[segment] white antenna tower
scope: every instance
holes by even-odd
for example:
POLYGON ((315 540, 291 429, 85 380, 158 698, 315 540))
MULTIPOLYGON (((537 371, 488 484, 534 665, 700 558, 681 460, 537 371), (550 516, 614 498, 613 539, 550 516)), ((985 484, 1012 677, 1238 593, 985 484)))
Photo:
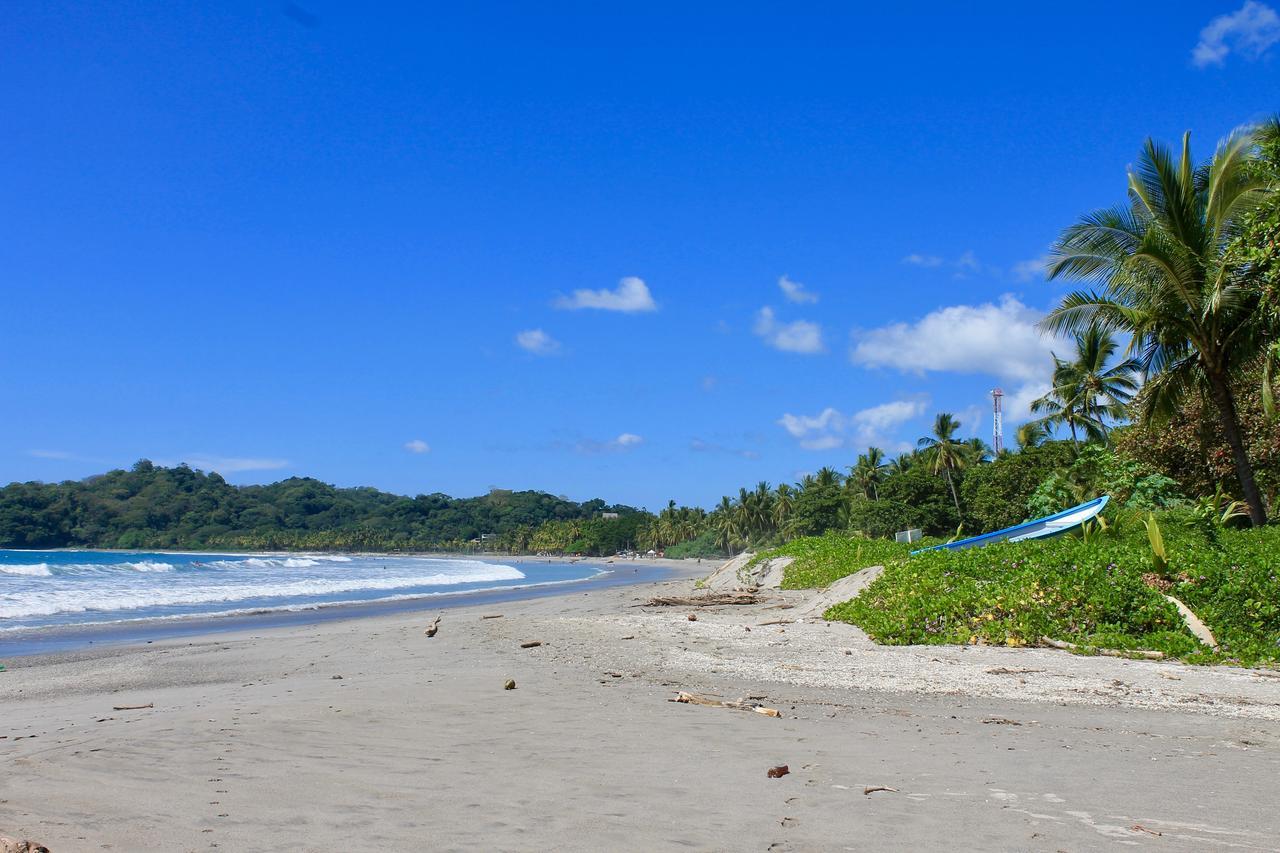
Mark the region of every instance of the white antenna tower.
POLYGON ((996 388, 991 391, 991 395, 993 399, 993 440, 992 445, 993 453, 997 455, 1002 451, 1003 447, 1002 399, 1003 393, 1000 388, 996 388))

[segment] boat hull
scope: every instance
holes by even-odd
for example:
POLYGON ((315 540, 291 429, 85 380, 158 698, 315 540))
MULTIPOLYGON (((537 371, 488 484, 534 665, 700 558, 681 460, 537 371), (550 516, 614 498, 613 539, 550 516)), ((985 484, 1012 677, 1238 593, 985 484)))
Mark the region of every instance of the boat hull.
POLYGON ((1052 515, 982 535, 914 551, 912 555, 938 550, 959 550, 1003 542, 1013 542, 1052 537, 1074 529, 1099 515, 1109 502, 1109 496, 1103 496, 1052 515))

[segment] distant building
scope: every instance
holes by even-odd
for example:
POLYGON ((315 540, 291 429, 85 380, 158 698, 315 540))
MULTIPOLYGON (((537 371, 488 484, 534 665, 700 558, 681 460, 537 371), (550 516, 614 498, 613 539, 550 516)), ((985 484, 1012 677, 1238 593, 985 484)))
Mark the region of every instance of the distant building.
POLYGON ((499 535, 495 533, 483 533, 480 537, 480 541, 484 542, 485 541, 497 540, 499 537, 499 535))
POLYGON ((612 519, 617 519, 620 517, 618 512, 602 512, 600 517, 607 520, 612 519))

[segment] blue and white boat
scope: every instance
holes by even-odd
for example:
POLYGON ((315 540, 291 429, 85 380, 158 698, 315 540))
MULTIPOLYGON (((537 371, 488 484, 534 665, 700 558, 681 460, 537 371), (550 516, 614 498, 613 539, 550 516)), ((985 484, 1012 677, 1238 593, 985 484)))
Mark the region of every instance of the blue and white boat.
POLYGON ((1080 526, 1100 514, 1109 501, 1109 496, 1104 495, 1088 502, 1072 507, 1055 514, 989 533, 914 551, 913 555, 935 550, 957 550, 975 547, 980 547, 999 542, 1015 542, 1056 536, 1080 526))

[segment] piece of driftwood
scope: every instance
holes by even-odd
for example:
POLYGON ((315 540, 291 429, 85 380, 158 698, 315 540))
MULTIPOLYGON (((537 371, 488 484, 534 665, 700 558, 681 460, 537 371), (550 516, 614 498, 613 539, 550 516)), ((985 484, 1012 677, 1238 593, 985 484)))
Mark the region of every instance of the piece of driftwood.
POLYGON ((113 710, 117 711, 150 709, 154 708, 154 703, 146 703, 148 704, 134 705, 113 706, 113 710))
POLYGON ((752 712, 775 718, 782 716, 781 712, 776 709, 766 707, 756 702, 743 700, 729 701, 714 699, 683 691, 678 691, 677 697, 667 700, 672 702, 693 704, 711 707, 719 707, 752 712))
POLYGON ((493 614, 489 615, 485 615, 481 616, 481 619, 484 620, 492 619, 503 618, 504 614, 493 614))
POLYGON ((1046 671, 1042 669, 1018 668, 996 667, 984 671, 989 674, 1019 674, 1042 673, 1046 671))
POLYGON ((758 603, 760 599, 758 595, 752 592, 724 592, 722 593, 710 593, 694 596, 663 596, 651 598, 644 604, 638 606, 690 606, 697 607, 727 605, 749 605, 758 603))
MULTIPOLYGON (((1165 653, 1153 650, 1120 650, 1099 648, 1094 650, 1098 655, 1121 658, 1137 658, 1151 660, 1161 660, 1165 658, 1165 653)), ((1078 651, 1081 647, 1076 644, 1065 641, 1054 640, 1046 637, 1041 639, 1042 644, 1053 648, 1071 651, 1078 651)))
POLYGON ((899 789, 887 786, 868 786, 864 788, 864 795, 869 795, 876 792, 899 792, 899 789))
POLYGON ((528 649, 538 647, 543 645, 542 641, 529 641, 520 644, 520 648, 524 649, 528 649))
POLYGON ((441 620, 441 616, 437 616, 424 632, 426 636, 430 638, 436 636, 439 626, 441 620))
POLYGON ((778 766, 772 767, 767 770, 767 778, 781 778, 790 773, 789 765, 780 765, 778 766))
POLYGON ((757 624, 757 627, 761 627, 779 625, 793 624, 794 620, 784 619, 779 619, 777 620, 768 621, 757 624))

